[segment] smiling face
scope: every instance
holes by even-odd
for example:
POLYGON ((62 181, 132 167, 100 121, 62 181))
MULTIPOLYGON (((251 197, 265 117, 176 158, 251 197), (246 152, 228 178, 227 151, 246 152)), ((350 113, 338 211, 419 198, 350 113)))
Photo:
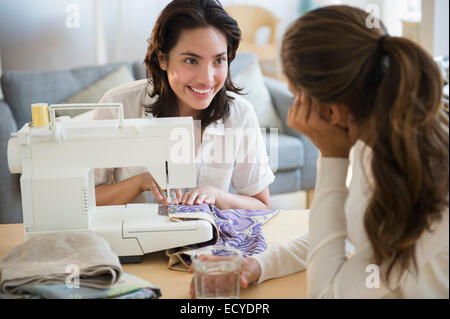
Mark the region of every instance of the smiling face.
POLYGON ((216 94, 224 85, 228 72, 227 49, 227 41, 225 35, 218 30, 212 27, 187 30, 182 32, 177 43, 172 49, 167 56, 160 54, 159 57, 160 67, 167 72, 168 80, 171 87, 177 97, 179 114, 181 116, 191 116, 198 118, 199 111, 206 109, 210 104, 216 94))

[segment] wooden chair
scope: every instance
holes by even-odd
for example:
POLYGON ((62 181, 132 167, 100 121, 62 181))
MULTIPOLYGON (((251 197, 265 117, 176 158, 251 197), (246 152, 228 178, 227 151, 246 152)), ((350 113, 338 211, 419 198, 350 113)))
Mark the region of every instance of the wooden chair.
POLYGON ((257 55, 261 64, 272 63, 274 67, 274 74, 267 74, 262 67, 263 71, 266 75, 278 78, 282 77, 281 65, 279 55, 277 36, 278 34, 278 25, 282 20, 278 18, 270 11, 261 7, 249 5, 233 5, 225 7, 225 9, 229 15, 233 17, 238 23, 242 34, 242 40, 239 47, 239 52, 251 52, 257 55), (268 27, 270 30, 270 37, 267 43, 262 44, 256 43, 256 38, 258 30, 263 27, 268 27))

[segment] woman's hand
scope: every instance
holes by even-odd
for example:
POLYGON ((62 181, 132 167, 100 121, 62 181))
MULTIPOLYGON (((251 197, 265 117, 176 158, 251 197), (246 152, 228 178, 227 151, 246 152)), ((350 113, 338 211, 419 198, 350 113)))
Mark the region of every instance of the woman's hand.
MULTIPOLYGON (((240 274, 240 285, 242 288, 246 288, 252 283, 258 281, 261 274, 261 268, 259 264, 255 258, 247 257, 242 259, 240 274)), ((195 288, 194 279, 192 279, 190 284, 190 288, 189 292, 193 299, 195 297, 195 288)), ((192 264, 188 272, 193 273, 193 269, 192 264)), ((215 258, 215 256, 210 256, 207 258, 215 258)))
POLYGON ((302 133, 310 139, 319 149, 323 157, 333 157, 348 158, 350 150, 355 143, 359 135, 359 130, 353 121, 351 115, 346 111, 345 116, 342 110, 340 115, 332 115, 331 119, 327 120, 321 117, 321 108, 324 107, 305 93, 301 92, 296 95, 295 101, 293 107, 288 111, 287 125, 292 128, 302 133), (338 126, 338 122, 335 117, 340 117, 338 126), (346 118, 342 119, 343 116, 346 118))
POLYGON ((242 288, 247 288, 249 284, 250 284, 257 281, 260 277, 261 273, 261 268, 259 264, 256 259, 251 257, 247 257, 242 260, 241 270, 240 277, 240 284, 242 288))
MULTIPOLYGON (((163 205, 169 205, 168 199, 167 197, 156 181, 152 176, 151 174, 147 173, 143 173, 139 175, 142 191, 151 191, 157 200, 163 201, 163 205)), ((182 198, 182 194, 180 189, 176 189, 174 198, 172 199, 172 203, 176 205, 180 203, 182 198)))
POLYGON ((214 205, 220 193, 220 190, 212 186, 200 186, 189 192, 183 193, 181 200, 181 204, 188 205, 199 205, 205 203, 210 205, 214 205))

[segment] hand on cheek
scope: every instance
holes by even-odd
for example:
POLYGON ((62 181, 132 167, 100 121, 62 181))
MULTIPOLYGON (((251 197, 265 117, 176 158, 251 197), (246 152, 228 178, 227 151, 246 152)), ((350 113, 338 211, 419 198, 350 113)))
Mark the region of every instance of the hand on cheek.
POLYGON ((356 126, 352 120, 349 124, 349 117, 341 110, 336 106, 332 107, 332 110, 324 112, 324 106, 305 93, 301 93, 296 96, 294 104, 288 113, 287 125, 292 128, 302 133, 310 139, 319 149, 323 157, 332 157, 347 158, 351 148, 355 143, 359 133, 356 126))

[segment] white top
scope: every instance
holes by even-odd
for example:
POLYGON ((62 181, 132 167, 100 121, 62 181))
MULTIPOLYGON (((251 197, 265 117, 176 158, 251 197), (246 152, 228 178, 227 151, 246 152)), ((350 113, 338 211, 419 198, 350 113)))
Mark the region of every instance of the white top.
POLYGON ((347 171, 350 161, 346 159, 330 158, 318 158, 318 172, 315 195, 310 213, 309 226, 309 233, 284 245, 275 246, 262 254, 254 256, 261 265, 262 271, 259 282, 307 269, 307 283, 309 296, 313 298, 449 298, 449 212, 448 207, 443 211, 442 220, 433 225, 434 233, 424 232, 416 245, 416 255, 419 272, 418 276, 408 273, 398 280, 398 272, 394 269, 391 274, 391 292, 384 284, 383 280, 376 275, 386 270, 385 266, 378 268, 371 260, 373 251, 363 225, 364 214, 371 198, 370 179, 370 149, 359 141, 352 150, 354 157, 352 161, 352 180, 347 190, 346 183, 347 171), (346 238, 354 245, 355 252, 351 255, 346 254, 345 242, 346 238))
MULTIPOLYGON (((251 196, 256 195, 272 183, 275 177, 270 167, 264 141, 253 106, 247 100, 236 94, 227 92, 235 98, 230 105, 230 116, 224 121, 220 120, 209 125, 204 130, 201 142, 200 141, 200 134, 195 134, 196 142, 196 164, 197 186, 212 185, 224 191, 229 191, 230 181, 237 193, 251 196)), ((147 93, 147 79, 132 82, 110 90, 102 98, 99 103, 122 103, 124 108, 124 118, 136 118, 147 117, 143 104, 148 105, 151 101, 147 93)), ((142 167, 130 167, 126 168, 94 169, 95 185, 108 183, 112 174, 117 182, 147 171, 142 167)), ((116 117, 115 110, 105 109, 97 109, 92 119, 110 119, 116 117)), ((151 192, 147 191, 138 196, 133 202, 157 202, 151 192)), ((200 132, 200 121, 194 121, 195 130, 200 132)))

